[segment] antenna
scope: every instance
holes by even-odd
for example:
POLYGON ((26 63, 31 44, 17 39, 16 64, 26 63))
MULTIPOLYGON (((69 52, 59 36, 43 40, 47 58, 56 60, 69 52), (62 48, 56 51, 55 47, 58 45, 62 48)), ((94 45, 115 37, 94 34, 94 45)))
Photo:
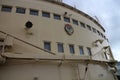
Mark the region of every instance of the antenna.
POLYGON ((74 3, 74 8, 76 8, 76 5, 74 3))
POLYGON ((94 16, 97 21, 100 22, 97 16, 94 16))

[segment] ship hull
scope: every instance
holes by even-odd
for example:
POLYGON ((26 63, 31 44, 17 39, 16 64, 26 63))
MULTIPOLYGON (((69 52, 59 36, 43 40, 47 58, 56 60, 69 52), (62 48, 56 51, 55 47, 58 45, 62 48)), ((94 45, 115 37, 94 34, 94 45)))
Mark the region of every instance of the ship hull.
POLYGON ((0 66, 0 80, 115 80, 114 77, 114 76, 108 69, 106 65, 107 64, 101 63, 96 63, 82 62, 76 61, 78 62, 70 61, 66 61, 44 60, 38 60, 40 61, 32 60, 21 60, 13 59, 9 59, 6 63, 6 64, 0 66))

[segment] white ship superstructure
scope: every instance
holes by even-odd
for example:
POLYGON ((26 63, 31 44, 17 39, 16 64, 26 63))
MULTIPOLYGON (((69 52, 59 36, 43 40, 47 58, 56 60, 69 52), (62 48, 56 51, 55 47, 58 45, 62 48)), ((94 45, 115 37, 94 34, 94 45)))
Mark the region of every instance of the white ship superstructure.
POLYGON ((117 80, 117 79, 114 73, 116 72, 116 68, 114 66, 116 62, 113 57, 111 49, 109 45, 108 40, 105 35, 105 30, 102 25, 98 23, 95 19, 83 12, 62 2, 62 0, 0 0, 0 80, 117 80))

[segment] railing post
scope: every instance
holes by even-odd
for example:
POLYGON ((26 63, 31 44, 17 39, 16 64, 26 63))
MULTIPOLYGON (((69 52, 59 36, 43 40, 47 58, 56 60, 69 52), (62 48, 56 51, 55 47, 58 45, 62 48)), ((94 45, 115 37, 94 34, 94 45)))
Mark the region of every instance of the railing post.
POLYGON ((5 48, 7 37, 8 36, 7 33, 3 43, 2 51, 1 55, 2 54, 5 52, 5 48))

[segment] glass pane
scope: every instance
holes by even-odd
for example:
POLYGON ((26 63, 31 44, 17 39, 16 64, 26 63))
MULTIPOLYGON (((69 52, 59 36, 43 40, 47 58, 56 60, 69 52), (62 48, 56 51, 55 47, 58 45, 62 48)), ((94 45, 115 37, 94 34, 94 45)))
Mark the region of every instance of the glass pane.
POLYGON ((16 13, 20 13, 25 14, 25 8, 17 8, 16 11, 16 13))
POLYGON ((1 12, 2 11, 7 12, 11 12, 12 11, 12 7, 10 6, 2 6, 1 12))
POLYGON ((70 18, 64 17, 64 21, 66 22, 70 22, 70 18))
POLYGON ((97 31, 98 34, 101 35, 100 32, 101 31, 97 31))
POLYGON ((54 19, 61 20, 61 16, 56 14, 54 14, 54 19))
POLYGON ((84 52, 83 47, 79 47, 80 54, 83 55, 84 55, 84 52))
POLYGON ((94 28, 92 28, 94 33, 96 33, 96 29, 94 28))
POLYGON ((87 25, 87 29, 91 31, 91 26, 87 25))
POLYGON ((78 25, 78 21, 73 19, 73 24, 78 25))
POLYGON ((85 24, 81 22, 80 23, 81 27, 85 28, 85 24))
POLYGON ((74 50, 74 46, 73 45, 69 45, 70 53, 74 54, 75 53, 74 50))
POLYGON ((51 18, 50 17, 50 13, 46 12, 42 12, 42 16, 45 17, 51 18))
POLYGON ((59 43, 58 44, 58 52, 64 52, 63 44, 59 43))
POLYGON ((33 15, 37 15, 38 17, 38 11, 36 10, 30 10, 30 14, 33 15))
POLYGON ((50 52, 51 49, 50 42, 44 42, 44 49, 49 50, 50 52))

